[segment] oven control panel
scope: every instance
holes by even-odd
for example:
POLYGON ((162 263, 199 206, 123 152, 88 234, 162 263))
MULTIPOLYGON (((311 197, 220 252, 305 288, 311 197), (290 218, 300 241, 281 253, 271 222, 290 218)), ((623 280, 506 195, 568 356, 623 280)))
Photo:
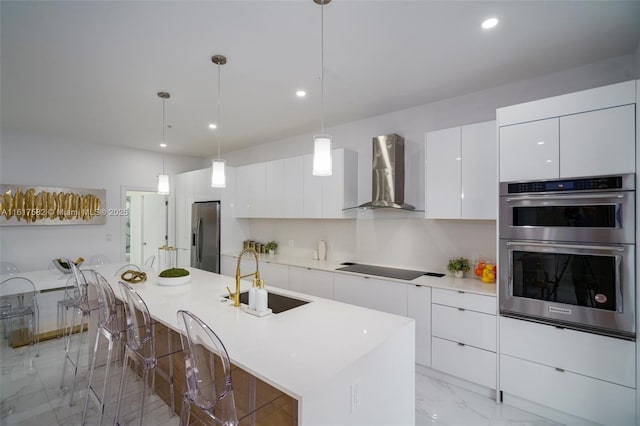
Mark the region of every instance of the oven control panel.
POLYGON ((529 182, 519 182, 507 184, 507 194, 528 193, 549 192, 572 191, 607 190, 623 189, 623 180, 622 176, 611 176, 607 177, 600 177, 562 180, 537 181, 529 182))

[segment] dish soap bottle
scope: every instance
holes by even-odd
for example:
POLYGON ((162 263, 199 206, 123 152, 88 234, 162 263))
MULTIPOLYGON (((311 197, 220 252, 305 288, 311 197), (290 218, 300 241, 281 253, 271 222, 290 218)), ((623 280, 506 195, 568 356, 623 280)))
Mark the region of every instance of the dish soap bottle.
POLYGON ((267 311, 268 307, 268 293, 264 286, 264 281, 261 279, 257 279, 257 286, 255 290, 255 310, 258 312, 263 312, 267 311))
POLYGON ((256 310, 256 292, 258 288, 258 279, 254 279, 253 281, 253 285, 249 288, 248 297, 248 308, 251 310, 256 310))

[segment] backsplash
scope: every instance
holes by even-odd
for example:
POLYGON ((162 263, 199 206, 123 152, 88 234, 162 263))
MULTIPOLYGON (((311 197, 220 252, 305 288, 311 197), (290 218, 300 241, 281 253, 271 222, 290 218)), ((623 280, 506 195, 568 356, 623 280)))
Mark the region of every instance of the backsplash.
POLYGON ((480 257, 494 261, 496 256, 496 221, 433 220, 419 219, 353 220, 296 220, 274 219, 250 219, 249 239, 270 241, 274 240, 278 242, 278 253, 290 256, 312 258, 313 250, 317 249, 319 240, 327 240, 327 258, 331 260, 363 262, 402 268, 413 268, 446 273, 447 262, 450 258, 464 256, 472 261, 480 257), (293 241, 293 247, 289 246, 289 240, 293 241))

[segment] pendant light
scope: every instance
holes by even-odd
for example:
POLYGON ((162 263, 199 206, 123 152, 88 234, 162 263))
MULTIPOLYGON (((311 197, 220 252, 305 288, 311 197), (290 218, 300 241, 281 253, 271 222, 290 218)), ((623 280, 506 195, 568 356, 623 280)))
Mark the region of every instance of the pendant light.
POLYGON ((331 0, 312 0, 321 6, 321 74, 320 78, 321 86, 321 133, 314 136, 313 172, 314 176, 328 176, 332 175, 331 140, 331 136, 324 133, 324 5, 330 3, 331 0))
POLYGON ((162 141, 160 145, 162 150, 162 174, 158 175, 158 194, 164 195, 168 195, 170 192, 169 180, 169 176, 165 172, 165 150, 166 146, 165 139, 165 104, 166 100, 170 98, 170 94, 167 92, 158 92, 157 94, 162 100, 162 141))
MULTIPOLYGON (((217 141, 217 158, 212 161, 211 187, 218 188, 226 188, 225 161, 220 158, 220 137, 218 134, 217 141)), ((228 62, 224 55, 213 55, 211 61, 218 66, 218 89, 217 112, 217 117, 216 128, 220 128, 220 110, 221 106, 220 75, 220 67, 228 62)))

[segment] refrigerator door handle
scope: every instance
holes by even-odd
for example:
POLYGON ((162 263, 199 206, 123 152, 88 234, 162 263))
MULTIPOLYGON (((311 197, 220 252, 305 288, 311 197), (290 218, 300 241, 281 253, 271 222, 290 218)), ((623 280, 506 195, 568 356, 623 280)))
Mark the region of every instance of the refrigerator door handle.
POLYGON ((199 218, 198 222, 197 231, 198 238, 197 239, 197 246, 196 250, 197 262, 200 263, 202 258, 202 218, 199 218))

